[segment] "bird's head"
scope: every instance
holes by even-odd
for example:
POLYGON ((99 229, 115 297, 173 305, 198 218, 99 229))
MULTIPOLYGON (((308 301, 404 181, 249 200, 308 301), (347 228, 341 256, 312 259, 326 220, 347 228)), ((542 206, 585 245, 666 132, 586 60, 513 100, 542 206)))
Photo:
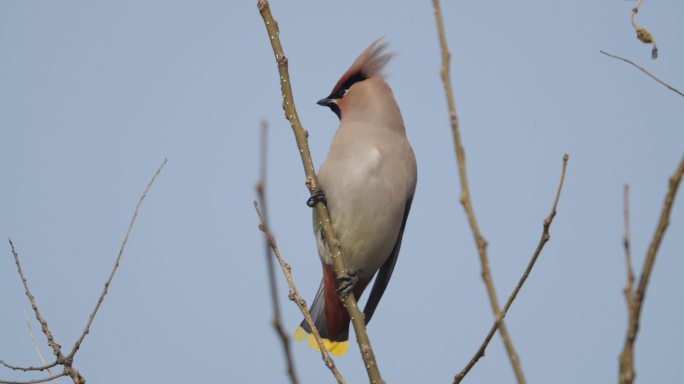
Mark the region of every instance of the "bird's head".
POLYGON ((340 78, 329 95, 325 98, 318 101, 319 105, 328 107, 341 119, 347 109, 360 108, 368 105, 368 101, 372 98, 374 92, 388 92, 389 88, 384 81, 381 71, 387 63, 392 58, 392 54, 385 51, 387 44, 380 38, 374 42, 360 54, 351 66, 340 78))

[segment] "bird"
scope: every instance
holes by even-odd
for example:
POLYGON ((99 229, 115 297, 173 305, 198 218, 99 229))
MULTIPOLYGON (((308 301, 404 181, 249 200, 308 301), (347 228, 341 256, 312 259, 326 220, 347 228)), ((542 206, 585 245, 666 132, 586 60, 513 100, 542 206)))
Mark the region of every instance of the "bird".
MULTIPOLYGON (((340 123, 331 142, 327 156, 318 173, 318 182, 322 193, 309 199, 308 206, 313 206, 316 200, 325 200, 336 236, 340 242, 344 265, 348 276, 337 278, 330 249, 323 235, 321 223, 314 209, 313 226, 319 256, 322 263, 323 278, 309 311, 327 350, 335 355, 342 355, 347 351, 350 319, 338 296, 340 288, 354 295, 357 301, 375 275, 375 280, 364 309, 365 324, 370 321, 394 271, 417 182, 417 166, 415 156, 407 137, 400 109, 382 71, 392 57, 386 50, 387 44, 381 37, 363 51, 337 82, 328 96, 320 100, 317 104, 327 107, 339 118, 340 123)), ((312 348, 319 349, 309 325, 304 320, 295 332, 295 340, 307 340, 312 348)))

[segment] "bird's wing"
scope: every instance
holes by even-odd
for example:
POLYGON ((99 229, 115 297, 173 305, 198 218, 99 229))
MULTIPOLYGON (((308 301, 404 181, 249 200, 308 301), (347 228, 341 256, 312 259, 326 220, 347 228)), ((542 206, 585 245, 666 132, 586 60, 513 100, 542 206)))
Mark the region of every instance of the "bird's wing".
POLYGON ((393 272, 394 267, 396 263, 400 249, 404 230, 412 202, 413 197, 412 193, 408 199, 405 208, 402 224, 394 247, 389 257, 381 267, 377 275, 369 297, 364 308, 365 322, 368 323, 372 317, 379 302, 384 293, 393 272))

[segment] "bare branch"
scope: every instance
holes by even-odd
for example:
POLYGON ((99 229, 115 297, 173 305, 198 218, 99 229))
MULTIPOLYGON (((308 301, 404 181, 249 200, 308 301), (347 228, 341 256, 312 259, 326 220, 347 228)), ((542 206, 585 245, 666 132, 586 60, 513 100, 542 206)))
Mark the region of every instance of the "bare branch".
POLYGON ((664 86, 683 97, 684 97, 684 93, 683 93, 669 84, 658 78, 642 67, 629 60, 624 58, 607 52, 602 50, 599 51, 602 53, 610 57, 630 64, 644 73, 659 83, 664 86))
POLYGON ((11 249, 19 275, 25 289, 25 293, 29 300, 37 320, 41 325, 41 329, 44 335, 46 336, 48 344, 52 349, 58 363, 60 363, 65 359, 61 351, 61 346, 57 343, 56 343, 47 323, 47 322, 42 316, 36 304, 35 299, 29 289, 26 277, 25 277, 16 251, 13 242, 9 238, 9 242, 11 249))
POLYGON ((6 381, 0 380, 0 384, 35 384, 53 381, 54 380, 60 377, 67 376, 69 375, 67 371, 66 370, 55 374, 51 375, 45 378, 27 381, 6 381))
MULTIPOLYGON (((492 311, 495 317, 500 312, 500 308, 493 280, 491 274, 487 252, 487 241, 481 233, 476 218, 470 196, 465 160, 465 155, 459 131, 459 125, 450 77, 450 63, 451 55, 448 49, 441 8, 439 0, 433 0, 433 4, 436 20, 441 50, 442 64, 440 71, 448 104, 450 120, 456 155, 461 187, 461 194, 460 201, 466 213, 478 251, 482 272, 482 277, 486 286, 492 311)), ((499 327, 501 336, 518 383, 522 384, 526 382, 519 358, 515 350, 506 326, 504 322, 500 322, 499 327)))
MULTIPOLYGON (((278 25, 273 17, 267 0, 257 0, 257 6, 265 24, 276 61, 280 77, 281 90, 283 97, 283 107, 286 117, 290 123, 297 143, 306 176, 306 184, 312 196, 318 194, 320 190, 308 145, 307 132, 303 129, 297 113, 292 92, 287 62, 279 37, 278 25)), ((340 292, 340 298, 350 317, 364 364, 370 382, 376 384, 383 383, 365 326, 364 315, 358 307, 354 295, 350 295, 340 292)), ((341 244, 334 232, 332 222, 325 202, 319 200, 314 207, 322 225, 323 234, 329 244, 336 276, 345 276, 346 272, 342 255, 341 244)))
POLYGON ((134 225, 141 206, 144 199, 147 195, 154 182, 167 162, 165 158, 150 180, 139 199, 130 222, 127 230, 123 239, 113 267, 108 279, 105 283, 102 291, 95 306, 89 316, 88 321, 78 340, 77 340, 67 358, 67 361, 71 361, 78 350, 81 344, 88 333, 99 308, 103 302, 104 298, 108 292, 108 289, 118 268, 130 234, 134 225))
POLYGON ((41 366, 35 367, 29 366, 31 367, 23 367, 11 365, 2 360, 0 360, 0 365, 12 370, 18 370, 26 372, 31 371, 39 371, 48 370, 58 365, 57 361, 53 362, 53 363, 41 366))
MULTIPOLYGON (((35 350, 43 366, 47 365, 47 363, 41 351, 33 331, 30 321, 30 319, 26 311, 24 310, 23 312, 28 331, 30 337, 35 350)), ((48 372, 48 373, 52 373, 49 368, 46 368, 48 372)), ((56 361, 55 363, 52 364, 56 364, 56 361)))
POLYGON ((629 215, 629 185, 625 183, 623 194, 624 205, 623 210, 624 226, 623 245, 625 256, 627 279, 626 284, 623 290, 628 309, 628 319, 632 308, 633 286, 634 280, 635 278, 633 270, 632 256, 631 255, 629 215))
POLYGON ((259 228, 264 234, 266 241, 274 253, 286 278, 290 291, 288 296, 291 301, 295 302, 304 316, 305 320, 310 327, 313 335, 317 343, 325 364, 332 372, 338 383, 343 384, 345 381, 337 369, 324 344, 308 310, 306 303, 299 294, 293 280, 291 273, 291 267, 285 261, 281 255, 275 239, 265 221, 264 217, 259 209, 258 203, 254 201, 254 206, 260 221, 259 228))
POLYGON ((560 179, 550 214, 546 218, 543 223, 543 230, 541 238, 533 255, 518 283, 509 297, 502 311, 497 316, 495 321, 487 335, 483 343, 470 361, 462 371, 454 377, 454 383, 460 383, 470 370, 484 354, 487 346, 496 331, 500 326, 515 298, 525 282, 531 271, 544 246, 550 238, 549 230, 552 222, 556 214, 556 210, 565 178, 567 163, 569 157, 566 153, 563 158, 563 162, 560 179))
POLYGON ((669 180, 669 185, 659 220, 654 234, 648 249, 647 254, 637 287, 633 294, 633 297, 629 314, 629 324, 620 358, 619 384, 629 384, 633 383, 636 376, 634 369, 634 355, 633 357, 634 344, 640 325, 640 315, 648 284, 657 253, 669 223, 669 219, 672 208, 678 187, 684 174, 684 156, 683 156, 676 171, 669 180))
MULTIPOLYGON (((276 281, 274 263, 269 242, 267 237, 265 237, 265 259, 267 267, 270 292, 273 311, 272 324, 276 333, 280 338, 287 365, 288 375, 292 384, 298 383, 295 367, 291 350, 291 344, 287 333, 283 327, 281 321, 281 313, 278 298, 279 296, 276 281)), ((268 227, 268 220, 265 191, 266 187, 267 161, 268 124, 266 120, 262 120, 260 132, 260 176, 255 188, 257 195, 258 203, 262 210, 263 214, 263 221, 266 227, 268 227)))
MULTIPOLYGON (((63 376, 69 376, 72 380, 74 384, 85 384, 86 381, 79 371, 72 366, 74 357, 86 335, 89 333, 90 327, 99 308, 102 303, 114 276, 119 266, 121 258, 140 209, 142 202, 148 193, 152 185, 168 160, 165 159, 152 177, 139 199, 130 222, 119 251, 113 268, 101 294, 93 310, 90 315, 86 326, 69 355, 65 357, 61 351, 61 346, 55 342, 53 337, 45 320, 42 316, 29 289, 27 281, 25 277, 16 251, 13 243, 10 238, 9 241, 18 271, 20 277, 24 286, 26 295, 28 297, 43 332, 46 336, 49 344, 57 358, 55 362, 50 364, 37 367, 21 367, 8 364, 1 360, 0 365, 12 370, 31 371, 40 371, 47 370, 58 365, 63 366, 63 370, 59 373, 51 375, 45 378, 41 379, 26 381, 5 381, 0 379, 0 384, 28 384, 41 383, 51 381, 63 376)), ((27 323, 29 331, 40 357, 44 364, 44 360, 36 343, 30 324, 27 317, 27 323)))

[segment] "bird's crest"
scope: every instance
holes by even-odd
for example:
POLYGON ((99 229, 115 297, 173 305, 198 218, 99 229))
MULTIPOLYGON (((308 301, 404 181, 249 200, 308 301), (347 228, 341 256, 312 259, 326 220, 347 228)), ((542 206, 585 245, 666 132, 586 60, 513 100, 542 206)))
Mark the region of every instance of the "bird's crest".
POLYGON ((381 75, 381 71, 392 57, 392 54, 385 51, 387 44, 382 37, 374 42, 360 54, 351 66, 340 78, 331 92, 331 96, 340 96, 355 83, 377 75, 381 75))

